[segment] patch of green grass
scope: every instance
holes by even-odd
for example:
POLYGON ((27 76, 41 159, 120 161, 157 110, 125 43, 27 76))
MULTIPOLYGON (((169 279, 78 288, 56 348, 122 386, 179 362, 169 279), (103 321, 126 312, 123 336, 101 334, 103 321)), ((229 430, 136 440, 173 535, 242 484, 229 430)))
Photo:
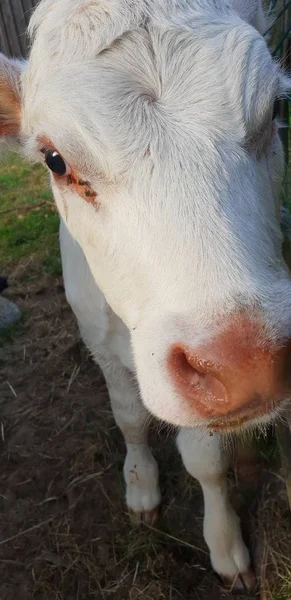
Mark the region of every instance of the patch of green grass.
POLYGON ((9 153, 1 160, 0 167, 0 186, 1 210, 8 209, 19 206, 20 207, 26 204, 25 199, 29 204, 36 205, 43 198, 49 199, 51 196, 48 184, 48 176, 46 171, 42 165, 32 165, 25 161, 16 153, 9 153))
POLYGON ((32 255, 37 254, 39 261, 47 272, 56 276, 61 274, 58 233, 59 225, 59 218, 53 204, 53 199, 49 189, 47 171, 40 165, 31 165, 25 162, 16 154, 9 154, 0 166, 0 273, 9 274, 10 270, 23 258, 32 255))
POLYGON ((42 263, 46 271, 51 275, 56 277, 61 276, 62 272, 62 267, 60 253, 58 245, 57 247, 51 248, 51 250, 50 251, 46 251, 45 255, 42 261, 42 263))
POLYGON ((58 231, 59 221, 58 216, 54 213, 50 213, 46 206, 41 211, 37 212, 32 210, 26 213, 20 221, 16 219, 12 222, 0 226, 0 240, 1 256, 6 256, 14 262, 18 261, 25 255, 37 252, 41 248, 47 252, 52 245, 53 249, 58 238, 58 231))

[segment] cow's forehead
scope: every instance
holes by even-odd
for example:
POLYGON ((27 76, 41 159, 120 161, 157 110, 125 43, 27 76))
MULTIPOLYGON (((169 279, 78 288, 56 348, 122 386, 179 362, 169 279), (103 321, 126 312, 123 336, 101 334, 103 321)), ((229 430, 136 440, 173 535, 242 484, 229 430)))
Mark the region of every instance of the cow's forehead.
POLYGON ((229 3, 225 0, 178 0, 136 0, 132 2, 125 0, 117 0, 113 2, 106 0, 97 1, 93 0, 42 0, 33 14, 30 24, 29 30, 32 40, 36 43, 38 52, 49 49, 51 60, 55 56, 69 60, 77 57, 82 58, 94 58, 103 50, 110 47, 114 41, 128 31, 134 30, 140 27, 157 26, 163 29, 174 28, 181 29, 198 30, 206 23, 224 23, 227 19, 233 23, 238 21, 237 13, 231 10, 229 3))
MULTIPOLYGON (((93 164, 97 154, 102 163, 107 162, 106 153, 122 155, 122 163, 126 163, 129 148, 128 162, 132 161, 132 155, 143 157, 152 141, 161 155, 168 146, 159 147, 169 134, 178 148, 181 141, 184 151, 190 151, 196 140, 207 142, 209 156, 217 138, 231 140, 239 135, 243 135, 241 119, 230 118, 230 110, 240 106, 248 76, 245 66, 250 52, 249 72, 253 68, 253 79, 260 65, 263 41, 258 33, 232 12, 216 12, 214 21, 206 14, 204 21, 200 18, 200 27, 191 27, 184 21, 178 26, 174 18, 165 28, 157 24, 157 18, 137 26, 131 31, 126 31, 111 43, 110 47, 98 53, 94 45, 97 31, 92 38, 93 15, 83 23, 83 36, 87 31, 88 41, 76 48, 76 24, 72 21, 66 28, 67 38, 64 46, 59 39, 61 24, 67 2, 57 4, 49 1, 40 4, 46 9, 42 22, 37 10, 33 24, 34 32, 31 54, 23 80, 24 116, 23 120, 25 133, 50 137, 70 154, 86 153, 86 165, 91 155, 93 164), (258 53, 251 52, 255 43, 261 47, 258 53), (55 11, 63 6, 58 20, 55 11)), ((268 85, 272 92, 275 76, 273 70, 268 85)), ((256 82, 256 95, 261 92, 256 82)), ((113 21, 109 32, 114 30, 113 21)))
MULTIPOLYGON (((160 51, 163 46, 161 42, 165 32, 172 32, 172 47, 176 50, 175 39, 182 46, 187 46, 189 38, 194 38, 202 54, 206 56, 212 39, 220 34, 221 42, 230 30, 247 26, 225 0, 178 0, 137 0, 133 3, 126 0, 115 0, 114 2, 89 0, 42 0, 33 14, 29 29, 32 47, 30 58, 31 72, 45 73, 63 66, 96 59, 102 52, 118 45, 119 41, 131 32, 146 31, 149 35, 149 51, 155 54, 155 39, 160 51)), ((255 30, 248 28, 248 36, 252 37, 256 36, 255 30)), ((188 63, 191 68, 191 50, 188 54, 188 63)), ((165 39, 164 47, 168 46, 165 39)), ((161 60, 168 58, 161 56, 161 60)))

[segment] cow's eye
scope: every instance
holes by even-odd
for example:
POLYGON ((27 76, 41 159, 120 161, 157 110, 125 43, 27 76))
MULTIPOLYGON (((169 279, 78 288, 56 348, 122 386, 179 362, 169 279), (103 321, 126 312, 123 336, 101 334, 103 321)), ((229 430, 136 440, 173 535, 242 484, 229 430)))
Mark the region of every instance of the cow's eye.
POLYGON ((280 103, 279 104, 279 99, 275 99, 274 103, 273 108, 272 120, 275 120, 278 115, 279 111, 280 103))
POLYGON ((44 151, 45 161, 45 162, 49 169, 55 174, 61 176, 68 174, 69 174, 70 170, 67 164, 62 157, 56 150, 51 149, 47 149, 44 151))

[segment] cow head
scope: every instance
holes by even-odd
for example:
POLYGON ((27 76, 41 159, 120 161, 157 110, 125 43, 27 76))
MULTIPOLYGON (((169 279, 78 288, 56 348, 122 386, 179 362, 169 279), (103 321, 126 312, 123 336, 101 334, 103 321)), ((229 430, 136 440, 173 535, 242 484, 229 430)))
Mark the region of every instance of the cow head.
POLYGON ((287 82, 255 26, 259 20, 251 2, 230 6, 223 0, 177 2, 172 0, 114 0, 43 0, 33 16, 30 29, 33 46, 25 68, 3 58, 0 64, 0 132, 4 140, 15 136, 29 159, 44 162, 50 171, 53 193, 62 219, 85 253, 93 275, 108 302, 130 330, 137 375, 144 402, 151 412, 170 423, 184 426, 203 425, 215 429, 227 430, 267 420, 280 410, 291 391, 290 365, 291 309, 291 281, 283 258, 279 218, 280 192, 283 173, 283 154, 273 113, 277 98, 283 95, 287 82))

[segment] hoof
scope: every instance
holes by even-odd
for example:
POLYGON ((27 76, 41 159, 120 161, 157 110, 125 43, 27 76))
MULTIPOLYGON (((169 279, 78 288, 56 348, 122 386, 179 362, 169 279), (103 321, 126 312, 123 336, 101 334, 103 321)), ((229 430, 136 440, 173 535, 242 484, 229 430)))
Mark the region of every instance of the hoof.
POLYGON ((140 525, 143 524, 152 526, 155 524, 159 517, 159 507, 155 507, 155 508, 149 511, 135 512, 131 511, 130 514, 131 519, 132 523, 136 525, 140 525))
POLYGON ((250 567, 247 571, 243 573, 238 573, 234 580, 231 580, 228 578, 223 577, 222 579, 224 583, 227 587, 229 592, 236 593, 252 593, 256 588, 257 583, 255 575, 252 569, 250 567))

